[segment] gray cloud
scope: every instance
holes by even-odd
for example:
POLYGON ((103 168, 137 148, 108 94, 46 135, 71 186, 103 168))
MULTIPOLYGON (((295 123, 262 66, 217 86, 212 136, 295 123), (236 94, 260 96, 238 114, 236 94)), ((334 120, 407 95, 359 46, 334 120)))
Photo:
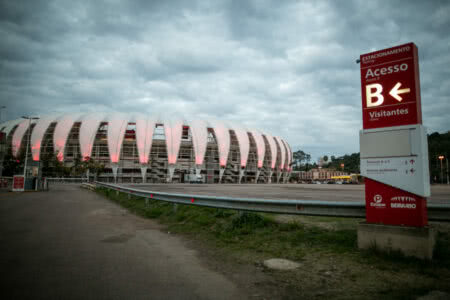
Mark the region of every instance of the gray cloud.
POLYGON ((7 105, 1 116, 11 119, 27 114, 35 115, 58 112, 101 111, 124 111, 154 114, 168 112, 234 121, 284 137, 294 148, 310 151, 314 157, 325 154, 339 155, 358 151, 358 131, 361 127, 361 93, 359 67, 355 62, 359 54, 412 41, 418 45, 419 51, 424 124, 432 131, 446 131, 450 129, 450 68, 450 3, 446 1, 283 1, 224 1, 207 2, 198 1, 0 1, 0 105, 7 105))

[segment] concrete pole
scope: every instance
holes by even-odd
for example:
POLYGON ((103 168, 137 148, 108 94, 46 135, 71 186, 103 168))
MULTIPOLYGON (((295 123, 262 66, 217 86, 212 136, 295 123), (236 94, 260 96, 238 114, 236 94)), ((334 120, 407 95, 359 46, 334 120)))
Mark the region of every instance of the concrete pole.
POLYGON ((140 170, 141 168, 141 171, 142 183, 146 183, 146 175, 148 167, 147 166, 141 165, 140 170))
POLYGON ((269 184, 272 183, 273 169, 271 169, 269 173, 268 182, 269 184))
POLYGON ((168 173, 167 182, 170 183, 172 182, 172 180, 174 173, 175 169, 175 165, 174 164, 170 164, 168 168, 168 173))
POLYGON ((238 182, 240 185, 245 172, 245 169, 241 169, 239 173, 239 182, 238 182))
POLYGON ((258 181, 258 179, 260 175, 261 171, 261 169, 258 169, 256 173, 255 181, 255 185, 258 181))
POLYGON ((117 184, 117 181, 118 169, 119 168, 118 164, 113 164, 111 165, 112 169, 114 178, 114 183, 117 184))
POLYGON ((220 168, 219 173, 219 185, 221 183, 223 175, 224 175, 225 168, 220 168))

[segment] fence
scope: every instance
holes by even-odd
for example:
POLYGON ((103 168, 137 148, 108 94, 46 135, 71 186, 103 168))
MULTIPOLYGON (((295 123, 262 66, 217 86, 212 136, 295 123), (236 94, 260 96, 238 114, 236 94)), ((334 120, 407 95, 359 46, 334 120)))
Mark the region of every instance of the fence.
MULTIPOLYGON (((99 182, 95 182, 96 186, 102 187, 124 193, 149 199, 158 200, 179 204, 195 205, 229 209, 244 210, 258 212, 266 212, 283 214, 304 215, 321 216, 365 218, 366 215, 364 202, 345 202, 325 201, 303 200, 276 200, 220 197, 197 195, 175 194, 143 190, 112 184, 99 182)), ((428 219, 432 221, 450 221, 450 205, 444 204, 428 204, 428 219)))

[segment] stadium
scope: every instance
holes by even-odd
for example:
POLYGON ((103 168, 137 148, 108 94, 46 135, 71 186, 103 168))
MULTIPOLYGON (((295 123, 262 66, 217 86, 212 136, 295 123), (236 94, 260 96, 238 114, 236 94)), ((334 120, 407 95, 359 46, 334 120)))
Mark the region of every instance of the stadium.
POLYGON ((292 152, 288 143, 281 138, 253 129, 248 129, 239 124, 216 120, 189 119, 139 114, 105 113, 80 113, 55 116, 42 116, 37 119, 16 119, 0 124, 3 140, 3 154, 2 165, 12 158, 19 162, 28 154, 28 166, 38 171, 49 160, 54 159, 69 170, 74 169, 80 164, 93 161, 102 167, 95 175, 87 169, 84 175, 97 180, 109 182, 172 182, 235 183, 284 183, 288 181, 291 172, 292 152))

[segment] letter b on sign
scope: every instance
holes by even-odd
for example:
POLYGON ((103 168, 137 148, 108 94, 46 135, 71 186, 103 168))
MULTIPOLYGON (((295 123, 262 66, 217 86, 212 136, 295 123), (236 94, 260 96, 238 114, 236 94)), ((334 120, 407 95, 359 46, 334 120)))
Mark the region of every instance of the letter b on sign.
POLYGON ((376 83, 374 84, 366 85, 366 103, 367 107, 373 107, 381 105, 384 101, 384 98, 382 94, 381 94, 383 89, 381 84, 376 83), (375 97, 376 101, 373 101, 375 97))

